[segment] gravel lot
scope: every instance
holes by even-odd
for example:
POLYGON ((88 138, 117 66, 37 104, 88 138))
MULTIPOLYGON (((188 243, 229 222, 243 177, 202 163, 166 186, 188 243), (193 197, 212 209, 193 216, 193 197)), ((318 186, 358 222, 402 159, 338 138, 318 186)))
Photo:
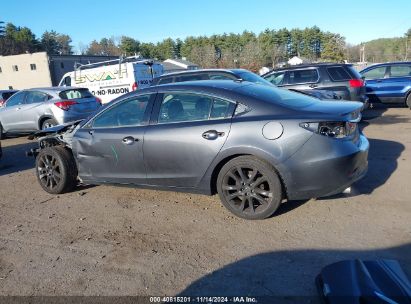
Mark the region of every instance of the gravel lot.
POLYGON ((2 140, 4 156, 0 163, 0 295, 203 295, 279 295, 284 296, 316 294, 314 279, 324 265, 346 258, 397 258, 411 278, 411 110, 404 108, 379 108, 367 111, 363 129, 370 141, 369 174, 353 187, 353 193, 332 198, 284 203, 274 217, 261 221, 246 221, 233 216, 221 206, 218 197, 103 186, 78 188, 75 192, 54 197, 41 190, 33 172, 33 159, 26 158, 23 153, 34 145, 24 137, 2 140))

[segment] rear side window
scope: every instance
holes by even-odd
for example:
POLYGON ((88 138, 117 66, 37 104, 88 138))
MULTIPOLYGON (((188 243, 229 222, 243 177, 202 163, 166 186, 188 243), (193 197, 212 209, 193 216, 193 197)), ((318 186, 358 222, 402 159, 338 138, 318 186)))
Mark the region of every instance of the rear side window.
POLYGON ((221 118, 227 117, 230 114, 228 113, 232 107, 230 107, 231 103, 227 101, 213 98, 211 97, 197 94, 183 93, 173 93, 169 94, 164 94, 159 116, 158 121, 160 123, 185 122, 192 121, 198 121, 221 118))
POLYGON ((209 78, 207 74, 201 74, 197 75, 186 75, 178 77, 177 78, 177 82, 194 81, 204 80, 208 80, 209 78))
POLYGON ((319 77, 317 69, 309 69, 305 70, 301 70, 289 71, 289 79, 288 83, 291 84, 299 84, 310 83, 314 83, 318 81, 319 77))
POLYGON ((234 76, 226 74, 220 73, 209 73, 209 79, 214 80, 235 80, 238 79, 234 76))
POLYGON ((163 78, 158 81, 158 84, 165 84, 172 83, 172 77, 165 77, 167 78, 163 78))
POLYGON ((326 69, 330 77, 333 81, 346 81, 351 79, 351 77, 347 71, 342 67, 330 67, 326 69))
POLYGON ((89 98, 94 96, 88 91, 90 90, 87 89, 69 89, 71 90, 66 90, 59 93, 59 97, 63 99, 74 99, 89 98))
POLYGON ((384 78, 385 74, 386 68, 385 66, 381 67, 374 68, 362 73, 362 76, 366 78, 364 79, 377 79, 384 78))
POLYGON ((391 77, 406 77, 411 76, 411 66, 405 65, 393 65, 395 66, 391 66, 390 78, 391 77))

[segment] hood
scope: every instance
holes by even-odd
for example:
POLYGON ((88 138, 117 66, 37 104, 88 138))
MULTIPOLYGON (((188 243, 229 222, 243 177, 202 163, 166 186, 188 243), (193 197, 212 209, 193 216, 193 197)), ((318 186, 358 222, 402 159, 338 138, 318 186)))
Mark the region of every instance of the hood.
POLYGON ((28 139, 32 140, 36 138, 43 137, 52 134, 57 134, 62 133, 68 130, 73 128, 82 122, 84 120, 78 120, 76 121, 75 121, 59 125, 50 128, 44 129, 46 130, 41 130, 29 135, 28 139))

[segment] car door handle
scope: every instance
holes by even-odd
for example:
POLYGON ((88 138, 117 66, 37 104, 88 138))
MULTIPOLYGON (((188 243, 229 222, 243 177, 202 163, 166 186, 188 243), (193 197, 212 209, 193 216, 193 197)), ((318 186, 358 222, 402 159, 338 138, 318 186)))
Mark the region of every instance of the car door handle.
POLYGON ((128 137, 124 137, 122 140, 123 143, 127 145, 130 145, 134 143, 134 142, 138 142, 140 140, 138 139, 137 139, 131 136, 126 136, 128 137))
POLYGON ((315 88, 319 86, 315 84, 314 84, 309 85, 310 88, 315 88))
POLYGON ((215 130, 211 130, 204 132, 202 135, 203 138, 209 140, 214 140, 218 138, 218 137, 222 137, 226 134, 223 132, 219 132, 215 130))

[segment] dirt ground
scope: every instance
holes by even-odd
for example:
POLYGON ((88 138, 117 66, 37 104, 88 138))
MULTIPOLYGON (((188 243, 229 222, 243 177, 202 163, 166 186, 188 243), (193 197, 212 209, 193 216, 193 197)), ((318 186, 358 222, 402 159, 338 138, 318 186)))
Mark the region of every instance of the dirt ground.
POLYGON ((369 171, 366 177, 354 185, 352 194, 325 199, 284 203, 274 217, 261 221, 247 221, 232 216, 220 203, 218 197, 104 186, 78 188, 75 192, 57 196, 49 195, 41 189, 34 175, 33 160, 23 154, 34 144, 23 137, 2 140, 4 156, 0 161, 0 295, 195 295, 253 295, 307 296, 316 295, 314 280, 321 268, 330 263, 349 258, 397 258, 411 278, 411 110, 404 108, 379 108, 367 111, 362 127, 370 142, 369 171))

